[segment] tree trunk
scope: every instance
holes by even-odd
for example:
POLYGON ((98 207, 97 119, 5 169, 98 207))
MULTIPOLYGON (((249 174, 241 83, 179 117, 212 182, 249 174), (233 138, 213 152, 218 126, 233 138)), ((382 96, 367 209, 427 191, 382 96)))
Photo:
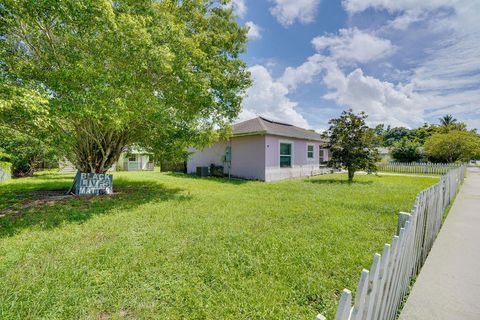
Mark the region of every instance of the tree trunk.
POLYGON ((353 182, 354 174, 355 174, 355 170, 353 168, 349 167, 347 168, 348 170, 348 182, 351 183, 353 182))
POLYGON ((76 128, 76 147, 73 162, 78 170, 82 172, 93 173, 106 173, 118 160, 121 154, 128 142, 128 135, 127 131, 114 131, 92 122, 86 122, 76 128))

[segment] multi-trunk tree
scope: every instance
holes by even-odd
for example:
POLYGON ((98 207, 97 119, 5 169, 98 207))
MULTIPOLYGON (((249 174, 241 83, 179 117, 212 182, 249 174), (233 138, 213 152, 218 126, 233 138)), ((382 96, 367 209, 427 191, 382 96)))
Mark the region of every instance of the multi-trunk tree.
POLYGON ((231 9, 224 5, 226 1, 192 0, 179 1, 171 0, 147 1, 109 0, 65 1, 47 0, 43 1, 5 0, 0 5, 0 60, 2 93, 13 102, 3 106, 12 119, 0 119, 6 125, 19 118, 15 113, 23 114, 22 127, 34 115, 33 122, 44 119, 41 126, 31 126, 55 141, 56 146, 80 171, 104 173, 115 163, 125 146, 134 145, 166 155, 184 152, 186 146, 205 145, 219 133, 228 131, 228 124, 238 116, 242 97, 250 82, 245 63, 238 57, 245 50, 246 30, 237 24, 231 9), (22 99, 17 98, 16 92, 24 95, 29 91, 41 101, 42 110, 36 110, 22 99))

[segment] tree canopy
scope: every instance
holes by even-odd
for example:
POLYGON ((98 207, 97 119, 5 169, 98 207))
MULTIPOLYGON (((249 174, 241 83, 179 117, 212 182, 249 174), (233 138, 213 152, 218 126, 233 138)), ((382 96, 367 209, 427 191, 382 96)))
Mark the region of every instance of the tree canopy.
POLYGON ((356 114, 351 110, 343 111, 340 117, 329 121, 330 126, 325 135, 329 138, 329 146, 332 157, 328 164, 335 166, 340 166, 345 167, 348 171, 348 181, 352 182, 356 171, 361 170, 366 170, 370 172, 376 171, 376 163, 379 159, 377 147, 377 140, 374 129, 367 127, 365 120, 368 116, 363 112, 356 114))
POLYGON ((439 162, 445 162, 449 163, 459 161, 467 161, 480 158, 480 136, 474 132, 462 131, 450 131, 446 133, 437 133, 428 138, 424 146, 426 154, 428 155, 430 159, 439 162))
POLYGON ((218 132, 228 132, 228 126, 238 115, 243 95, 250 82, 245 63, 238 56, 245 48, 247 30, 238 26, 231 10, 222 5, 226 1, 195 0, 133 1, 127 0, 47 1, 7 0, 0 5, 0 65, 2 69, 1 94, 11 98, 1 108, 6 111, 0 124, 12 124, 13 119, 24 118, 20 123, 30 123, 32 119, 45 119, 46 131, 56 144, 80 171, 105 173, 117 160, 123 148, 129 145, 137 145, 155 153, 172 154, 184 151, 186 146, 201 146, 211 141, 218 132), (37 103, 32 104, 26 95, 35 95, 37 103))

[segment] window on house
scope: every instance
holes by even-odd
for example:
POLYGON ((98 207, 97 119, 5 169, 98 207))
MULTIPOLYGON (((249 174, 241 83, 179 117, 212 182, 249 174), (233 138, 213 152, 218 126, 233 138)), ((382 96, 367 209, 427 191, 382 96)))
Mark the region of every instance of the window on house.
POLYGON ((291 167, 292 165, 292 144, 290 143, 280 143, 280 167, 291 167))
POLYGON ((307 158, 309 159, 313 159, 314 157, 314 145, 307 145, 307 158))
POLYGON ((327 150, 325 149, 319 149, 319 162, 322 164, 327 162, 327 150))
POLYGON ((131 155, 128 157, 128 161, 133 162, 137 161, 137 159, 136 155, 131 155))

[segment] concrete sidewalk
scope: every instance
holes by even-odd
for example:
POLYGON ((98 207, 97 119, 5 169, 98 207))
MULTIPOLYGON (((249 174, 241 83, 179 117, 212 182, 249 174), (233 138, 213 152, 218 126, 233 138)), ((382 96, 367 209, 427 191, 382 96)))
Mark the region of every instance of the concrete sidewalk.
POLYGON ((480 319, 480 170, 476 168, 469 168, 465 181, 434 244, 432 249, 415 283, 405 306, 400 316, 400 320, 471 320, 480 319))

